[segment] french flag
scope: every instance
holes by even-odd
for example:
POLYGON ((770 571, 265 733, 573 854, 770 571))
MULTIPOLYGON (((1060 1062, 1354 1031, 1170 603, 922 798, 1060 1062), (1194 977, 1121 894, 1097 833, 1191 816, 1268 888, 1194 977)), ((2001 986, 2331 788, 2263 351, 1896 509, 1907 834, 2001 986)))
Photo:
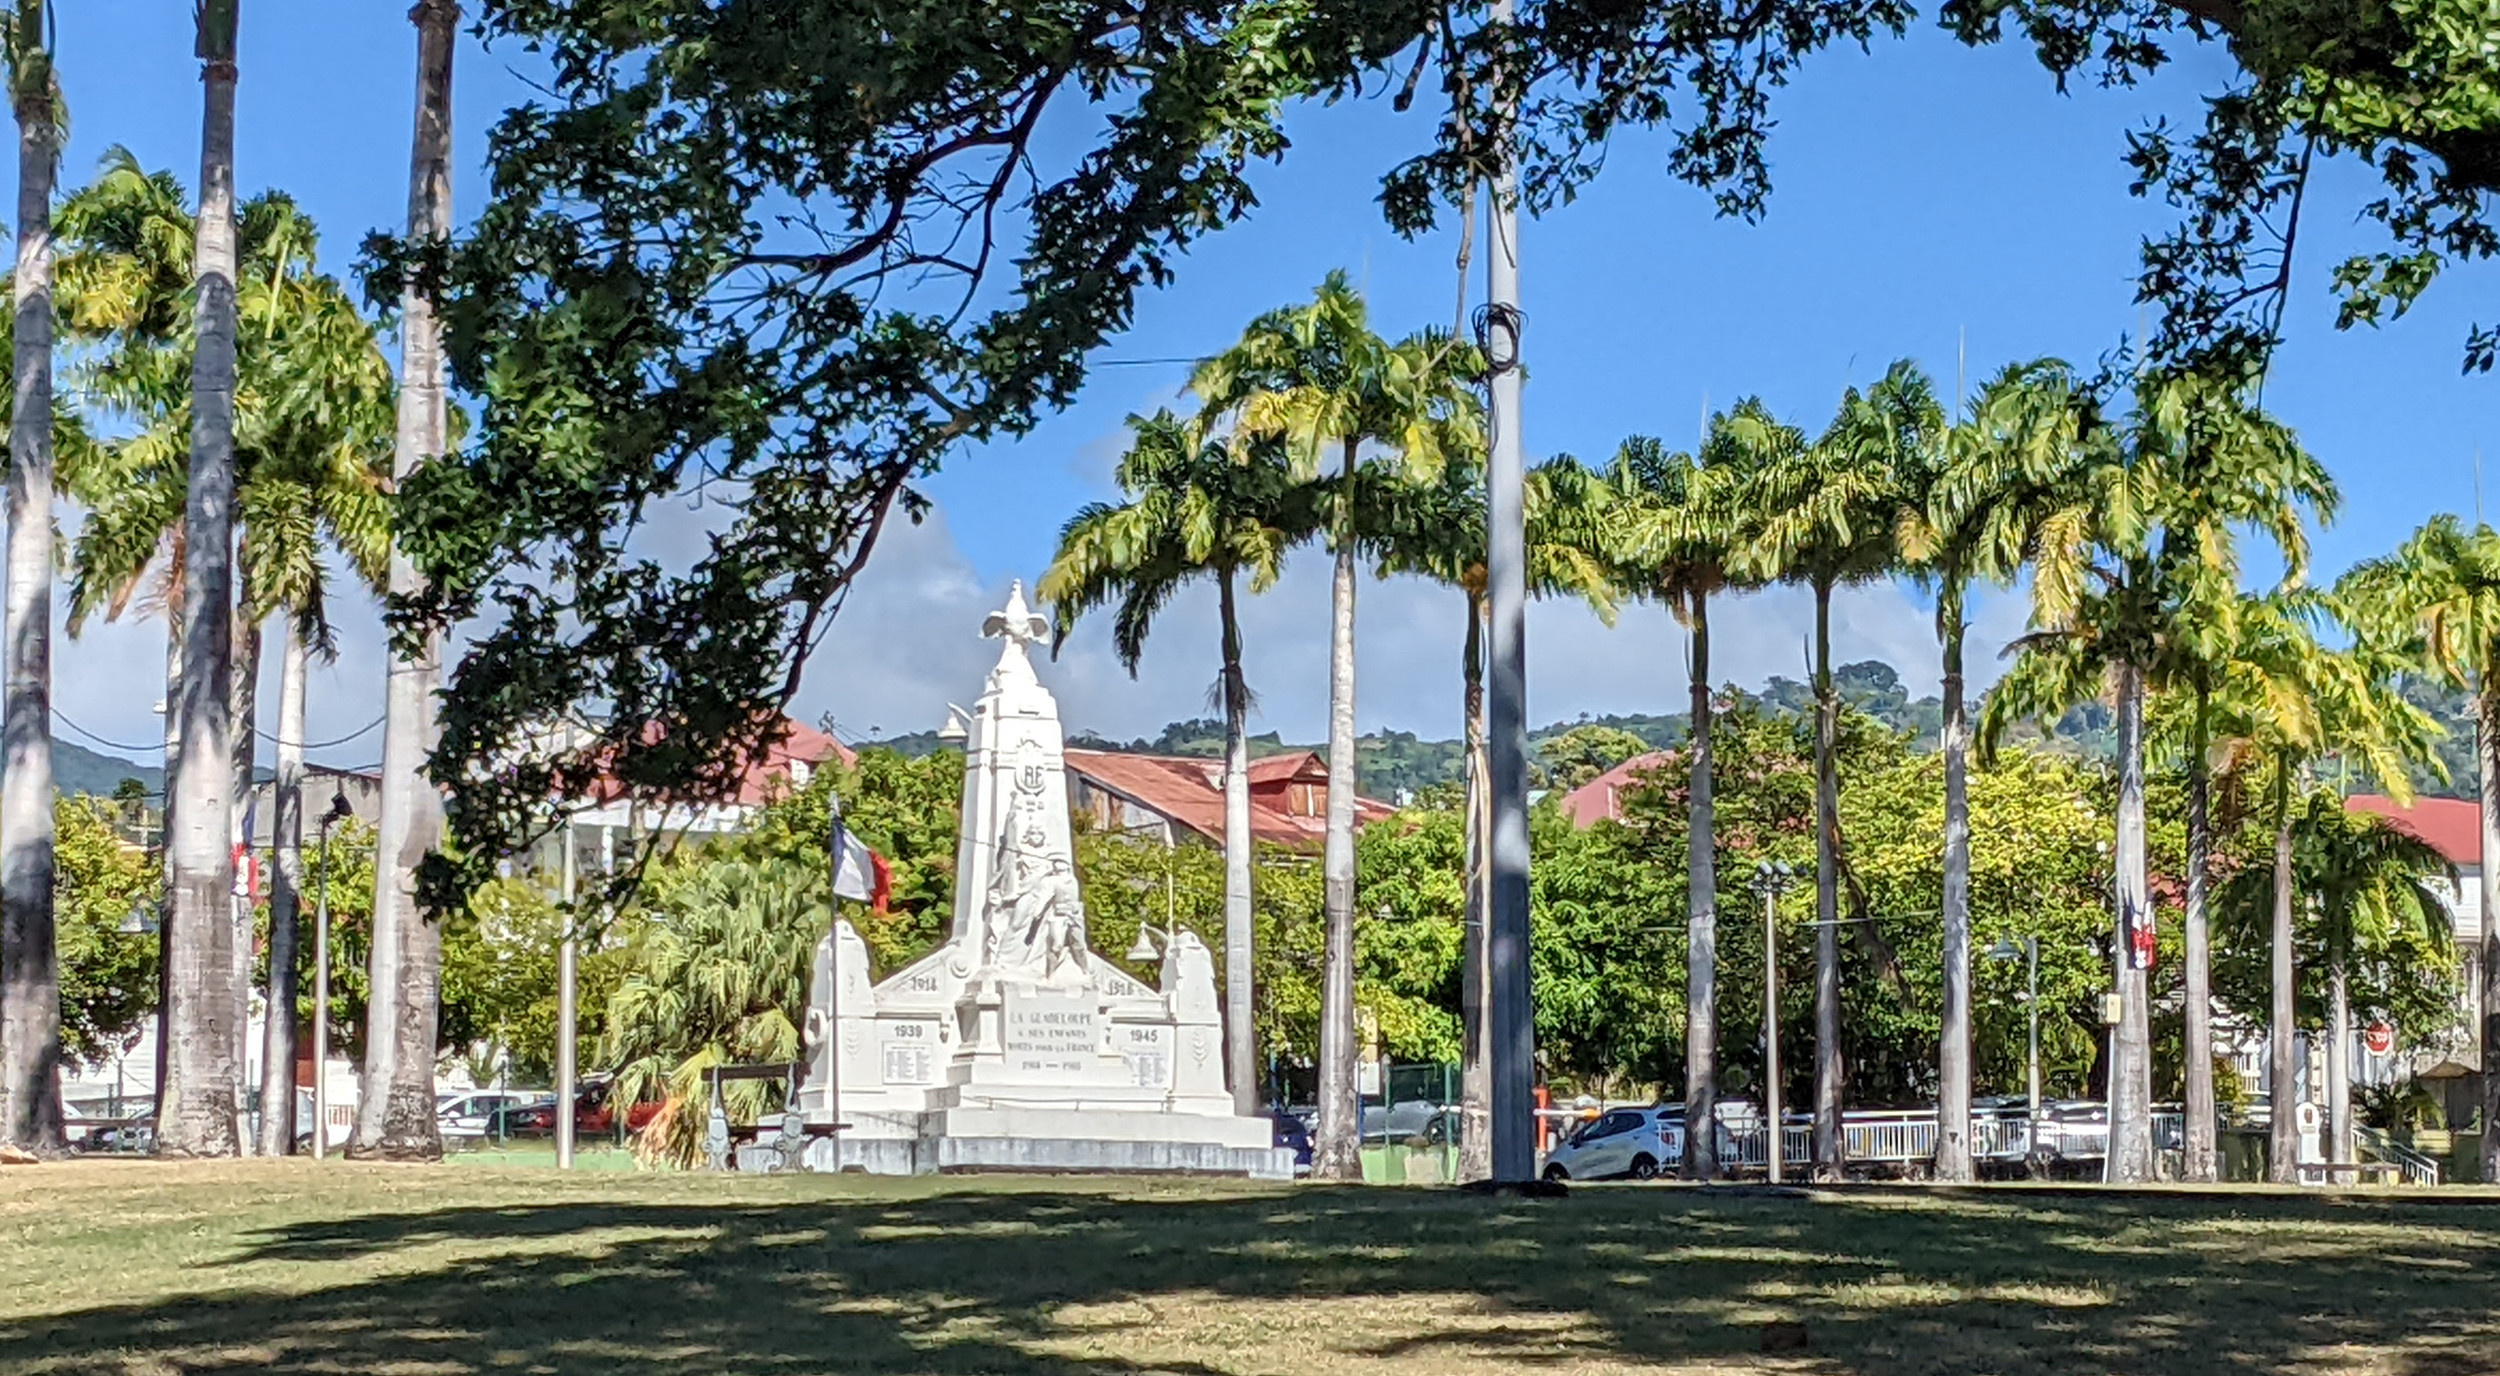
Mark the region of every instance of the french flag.
POLYGON ((859 841, 837 817, 832 823, 830 844, 835 897, 869 903, 873 912, 883 916, 888 910, 892 888, 890 864, 887 859, 859 841))

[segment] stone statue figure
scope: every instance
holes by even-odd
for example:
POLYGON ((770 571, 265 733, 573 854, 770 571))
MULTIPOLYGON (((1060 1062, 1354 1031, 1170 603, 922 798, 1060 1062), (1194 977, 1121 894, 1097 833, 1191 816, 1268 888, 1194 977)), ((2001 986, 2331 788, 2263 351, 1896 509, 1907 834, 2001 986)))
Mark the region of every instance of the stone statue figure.
POLYGON ((1036 966, 1045 980, 1051 978, 1064 959, 1081 974, 1086 966, 1087 936, 1080 890, 1066 858, 1055 855, 1048 860, 1046 869, 1018 896, 1015 911, 1028 961, 1036 966))
POLYGON ((990 963, 1003 972, 1028 973, 1046 981, 1053 978, 1065 964, 1081 978, 1086 971, 1087 936, 1081 894, 1075 877, 1065 857, 1003 852, 994 875, 988 906, 988 936, 994 946, 990 963))

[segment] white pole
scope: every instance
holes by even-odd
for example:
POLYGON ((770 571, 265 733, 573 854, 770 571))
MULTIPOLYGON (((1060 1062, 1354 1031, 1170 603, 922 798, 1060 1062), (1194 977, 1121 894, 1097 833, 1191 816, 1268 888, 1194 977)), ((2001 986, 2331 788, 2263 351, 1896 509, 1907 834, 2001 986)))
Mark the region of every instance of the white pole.
POLYGON ((1767 1129, 1766 1158, 1769 1182, 1776 1184, 1782 1182, 1782 1126, 1781 1122, 1775 925, 1777 890, 1767 885, 1763 889, 1765 904, 1765 1031, 1766 1055, 1764 1101, 1767 1129))
POLYGON ((576 1101, 578 1096, 576 1065, 577 1009, 577 938, 573 907, 577 890, 575 832, 571 818, 566 819, 563 836, 562 866, 563 926, 559 953, 556 1088, 557 1107, 555 1122, 557 1164, 560 1169, 570 1169, 574 1162, 576 1101))
MULTIPOLYGON (((1498 1182, 1527 1182, 1535 1177, 1534 1038, 1529 957, 1529 847, 1525 757, 1525 617, 1524 462, 1518 260, 1518 175, 1515 136, 1505 127, 1489 206, 1487 342, 1489 358, 1488 577, 1489 615, 1487 737, 1490 781, 1489 1044, 1491 1067, 1491 1171, 1498 1182)), ((1512 23, 1512 0, 1496 0, 1492 21, 1505 29, 1512 23)))

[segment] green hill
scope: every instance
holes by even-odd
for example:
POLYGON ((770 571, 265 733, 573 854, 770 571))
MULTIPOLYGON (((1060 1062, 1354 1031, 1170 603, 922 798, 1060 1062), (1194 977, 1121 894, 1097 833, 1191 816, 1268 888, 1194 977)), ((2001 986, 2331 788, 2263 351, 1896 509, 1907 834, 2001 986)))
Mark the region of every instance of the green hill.
POLYGON ((112 796, 125 780, 134 780, 151 795, 160 795, 163 787, 163 771, 155 765, 144 765, 98 752, 69 741, 56 739, 53 746, 53 771, 56 792, 66 795, 112 796))

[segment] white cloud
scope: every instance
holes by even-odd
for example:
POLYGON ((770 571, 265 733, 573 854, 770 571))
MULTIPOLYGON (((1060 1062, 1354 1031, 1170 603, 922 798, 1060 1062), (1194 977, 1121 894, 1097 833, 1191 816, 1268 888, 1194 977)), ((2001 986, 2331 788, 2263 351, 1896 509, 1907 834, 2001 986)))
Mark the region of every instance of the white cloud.
MULTIPOLYGON (((985 580, 940 508, 921 524, 892 526, 808 672, 794 713, 810 722, 828 712, 851 739, 934 728, 949 701, 969 704, 997 651, 977 630, 1006 595, 1006 576, 985 580)), ((1209 715, 1218 651, 1214 588, 1202 584, 1179 595, 1157 623, 1134 681, 1111 654, 1107 615, 1089 617, 1042 675, 1058 695, 1068 727, 1123 738, 1151 735, 1171 721, 1209 715)), ((1610 629, 1580 602, 1535 603, 1529 620, 1530 722, 1539 725, 1588 713, 1681 711, 1687 649, 1683 632, 1656 606, 1626 605, 1610 629)), ((1365 574, 1358 588, 1358 725, 1448 738, 1459 730, 1463 604, 1455 591, 1408 577, 1382 581, 1365 574)), ((1329 564, 1320 549, 1300 552, 1275 590, 1243 601, 1246 668, 1259 703, 1253 727, 1306 743, 1325 739, 1329 564)), ((165 668, 162 622, 92 623, 79 640, 56 636, 56 705, 70 723, 60 738, 154 764, 165 668)), ((315 743, 363 732, 311 754, 320 763, 370 767, 379 757, 384 644, 377 605, 358 594, 338 597, 339 659, 315 667, 308 696, 308 735, 315 743)), ((1714 608, 1713 677, 1752 687, 1774 674, 1803 678, 1812 604, 1802 589, 1780 589, 1721 600, 1714 608)), ((1833 609, 1836 658, 1888 660, 1914 694, 1935 691, 1938 674, 1930 604, 1909 587, 1887 584, 1843 591, 1833 609)), ((2000 593, 1977 600, 1969 663, 1974 692, 2002 672, 1995 651, 2021 629, 2021 599, 2000 593)), ((264 661, 260 729, 275 731, 278 652, 273 638, 264 661)), ((652 538, 683 537, 689 519, 670 519, 652 538)))
MULTIPOLYGON (((805 717, 830 711, 845 735, 896 734, 936 726, 948 701, 969 703, 997 650, 977 637, 981 618, 1004 600, 1007 579, 983 580, 939 509, 924 524, 891 529, 807 674, 799 705, 805 717)), ((1107 613, 1086 618, 1055 662, 1041 667, 1069 727, 1123 738, 1153 734, 1168 721, 1206 715, 1219 652, 1214 589, 1203 584, 1179 595, 1158 620, 1134 681, 1111 654, 1107 613)), ((1685 704, 1686 638, 1660 608, 1625 606, 1611 628, 1577 602, 1546 602, 1530 612, 1529 718, 1539 724, 1589 713, 1678 711, 1685 704)), ((1411 578, 1380 580, 1366 575, 1358 588, 1358 723, 1363 730, 1393 729, 1444 738, 1458 731, 1463 604, 1456 591, 1411 578)), ((1322 740, 1326 723, 1329 564, 1322 550, 1298 554, 1275 590, 1243 602, 1245 668, 1259 701, 1254 730, 1278 730, 1288 741, 1322 740)), ((1833 641, 1837 660, 1880 658, 1894 665, 1913 694, 1936 691, 1938 672, 1931 603, 1902 584, 1844 590, 1834 602, 1833 641)), ((1714 609, 1713 677, 1755 687, 1774 674, 1803 678, 1812 602, 1802 589, 1776 589, 1724 600, 1714 609)), ((1975 691, 2002 672, 1994 652, 2021 628, 2020 599, 1996 594, 1977 601, 1968 667, 1975 691)))

